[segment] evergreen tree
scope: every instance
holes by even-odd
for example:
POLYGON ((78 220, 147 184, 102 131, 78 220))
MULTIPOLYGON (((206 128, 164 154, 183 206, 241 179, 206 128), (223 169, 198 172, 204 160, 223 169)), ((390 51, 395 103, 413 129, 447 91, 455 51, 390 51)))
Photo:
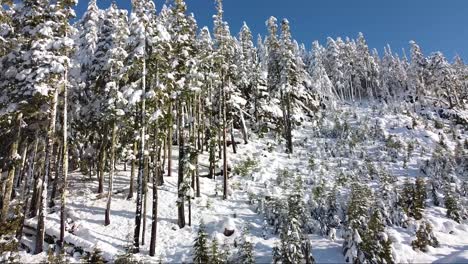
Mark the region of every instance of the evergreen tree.
POLYGON ((210 256, 207 237, 207 234, 205 230, 205 225, 202 220, 200 223, 197 238, 195 239, 193 248, 194 252, 193 255, 193 259, 194 263, 196 263, 201 264, 206 263, 210 260, 210 256))
POLYGON ((220 264, 224 263, 223 262, 222 257, 219 251, 219 247, 218 244, 217 239, 215 236, 212 240, 211 245, 211 249, 209 255, 209 259, 207 263, 220 264))
POLYGON ((445 199, 444 197, 445 205, 446 210, 447 208, 446 216, 451 219, 452 219, 457 222, 460 223, 461 219, 462 219, 461 215, 461 211, 459 203, 458 198, 454 192, 450 190, 451 189, 447 187, 447 189, 445 193, 445 199))
POLYGON ((427 246, 438 247, 439 243, 437 239, 433 233, 431 224, 428 222, 422 221, 424 222, 421 222, 418 229, 416 233, 416 239, 412 241, 411 245, 412 245, 413 249, 418 249, 424 252, 428 251, 427 250, 427 246))
POLYGON ((255 263, 254 250, 254 246, 251 241, 249 235, 249 231, 247 227, 245 227, 242 232, 241 243, 240 242, 239 255, 239 263, 246 264, 253 264, 255 263))

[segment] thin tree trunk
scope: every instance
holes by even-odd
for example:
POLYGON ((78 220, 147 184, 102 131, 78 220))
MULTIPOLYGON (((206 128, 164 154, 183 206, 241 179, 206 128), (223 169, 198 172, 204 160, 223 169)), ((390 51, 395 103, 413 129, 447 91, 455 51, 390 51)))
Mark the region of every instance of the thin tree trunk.
POLYGON ((47 136, 47 141, 45 157, 45 164, 44 175, 42 179, 41 192, 41 196, 39 199, 40 203, 39 208, 39 213, 38 217, 37 226, 36 242, 35 247, 34 254, 38 254, 43 251, 43 247, 45 232, 45 213, 46 208, 48 179, 50 174, 51 157, 53 150, 54 140, 55 134, 56 118, 58 99, 58 89, 55 89, 53 98, 51 103, 51 107, 52 107, 49 119, 49 126, 47 136))
POLYGON ((222 122, 223 126, 222 125, 223 131, 222 130, 223 138, 223 180, 224 178, 223 185, 223 200, 226 200, 228 196, 228 182, 227 161, 227 136, 226 115, 226 95, 224 85, 224 79, 223 77, 222 88, 222 118, 223 118, 222 122))
POLYGON ((23 201, 23 214, 21 217, 20 226, 17 231, 16 236, 17 239, 20 239, 22 235, 24 225, 24 221, 26 217, 27 213, 28 204, 30 197, 30 188, 31 184, 30 183, 33 176, 35 162, 38 146, 39 139, 38 138, 37 132, 36 131, 35 141, 33 151, 30 156, 28 164, 28 171, 25 179, 23 183, 21 194, 22 194, 21 201, 23 201))
POLYGON ((172 101, 170 101, 169 104, 169 111, 168 109, 169 117, 168 132, 167 139, 168 155, 167 154, 168 166, 168 174, 167 172, 168 177, 171 177, 172 175, 172 146, 173 126, 173 115, 172 111, 173 111, 172 105, 172 101))
POLYGON ((234 127, 233 121, 234 122, 233 120, 230 128, 231 144, 232 142, 233 153, 236 154, 237 152, 237 145, 235 141, 233 126, 234 127))
MULTIPOLYGON (((64 95, 63 116, 63 127, 62 150, 62 167, 63 181, 61 191, 61 199, 60 222, 60 234, 59 243, 61 248, 63 249, 65 232, 65 228, 66 212, 65 213, 66 205, 66 198, 68 183, 68 98, 67 75, 67 70, 65 73, 64 95)), ((57 177, 56 181, 59 179, 57 177)))
MULTIPOLYGON (((131 161, 131 172, 130 181, 129 192, 127 198, 128 200, 133 198, 134 188, 134 183, 136 164, 136 160, 134 157, 131 161)), ((137 142, 134 142, 133 145, 133 155, 135 156, 138 151, 138 149, 137 142)))
POLYGON ((22 146, 23 145, 22 149, 21 162, 19 170, 18 175, 16 186, 17 188, 21 187, 21 183, 23 182, 25 172, 26 160, 28 148, 29 148, 28 139, 24 139, 22 146))
POLYGON ((20 139, 21 127, 22 113, 19 113, 16 118, 16 128, 17 130, 15 134, 13 142, 10 149, 9 160, 9 165, 8 174, 5 186, 5 190, 3 196, 3 200, 1 213, 0 220, 0 224, 4 224, 7 219, 12 190, 13 190, 14 180, 16 165, 16 161, 18 153, 18 147, 20 139))
POLYGON ((104 177, 106 161, 106 151, 107 139, 104 138, 103 141, 100 152, 98 166, 99 167, 98 172, 99 177, 98 178, 98 194, 103 194, 104 192, 104 177))
POLYGON ((291 96, 290 92, 287 92, 286 97, 286 104, 285 108, 286 112, 285 119, 284 121, 286 129, 285 134, 287 146, 287 152, 291 154, 293 153, 292 134, 291 115, 291 96))
POLYGON ((109 225, 110 224, 111 204, 113 188, 113 181, 115 170, 115 151, 117 132, 117 127, 116 122, 114 119, 112 126, 112 131, 111 152, 110 167, 109 182, 106 207, 105 216, 105 226, 109 225))
POLYGON ((244 117, 243 111, 239 109, 240 118, 241 122, 243 138, 244 140, 244 144, 248 144, 248 135, 247 128, 244 117))
POLYGON ((182 98, 177 98, 178 106, 177 108, 178 112, 177 118, 178 118, 179 142, 179 153, 178 176, 178 199, 177 203, 178 209, 178 226, 182 229, 185 225, 185 210, 184 212, 185 200, 184 202, 185 197, 184 190, 182 190, 181 185, 184 184, 184 172, 185 154, 186 156, 185 149, 185 130, 184 117, 182 105, 182 98))
POLYGON ((55 205, 55 201, 58 184, 59 180, 60 172, 60 168, 62 161, 63 152, 63 148, 61 144, 59 143, 57 147, 57 152, 55 168, 55 176, 53 180, 53 186, 49 203, 49 207, 54 207, 55 205))
MULTIPOLYGON (((145 153, 145 147, 146 125, 145 119, 146 111, 146 103, 145 96, 142 96, 140 119, 141 128, 140 135, 140 144, 139 163, 138 182, 137 189, 136 210, 135 219, 134 242, 134 253, 139 253, 140 239, 141 221, 142 213, 142 206, 143 184, 143 178, 145 175, 144 171, 145 169, 144 165, 145 153)), ((147 94, 146 93, 146 58, 143 59, 143 70, 142 85, 143 95, 147 94)))
POLYGON ((143 185, 143 218, 142 237, 142 241, 141 245, 145 245, 146 224, 147 208, 147 196, 148 192, 149 172, 149 157, 145 157, 145 159, 144 163, 145 169, 143 185))
POLYGON ((154 133, 155 137, 154 142, 154 151, 155 149, 153 160, 154 165, 152 179, 153 186, 152 187, 153 192, 152 211, 152 220, 151 235, 149 255, 151 256, 155 256, 156 243, 157 235, 157 230, 158 208, 158 190, 157 186, 159 185, 159 181, 158 177, 160 177, 160 151, 157 151, 159 147, 159 136, 158 138, 159 132, 158 123, 156 122, 154 133))

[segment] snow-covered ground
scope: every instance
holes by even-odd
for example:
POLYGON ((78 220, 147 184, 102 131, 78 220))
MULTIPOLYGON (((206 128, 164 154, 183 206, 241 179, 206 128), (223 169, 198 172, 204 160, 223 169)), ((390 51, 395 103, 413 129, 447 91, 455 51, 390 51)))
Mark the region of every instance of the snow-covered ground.
MULTIPOLYGON (((147 199, 147 206, 145 243, 141 248, 140 258, 146 261, 156 261, 161 260, 165 263, 180 263, 192 261, 192 248, 200 220, 205 222, 209 236, 220 238, 220 244, 224 243, 222 232, 226 222, 236 225, 237 235, 244 226, 249 226, 257 263, 269 263, 272 259, 272 249, 279 238, 269 230, 264 236, 263 217, 257 210, 258 204, 251 204, 249 195, 279 195, 282 191, 274 186, 278 170, 288 170, 303 177, 306 183, 305 195, 311 195, 308 184, 320 182, 332 187, 336 175, 339 171, 346 173, 346 169, 362 165, 365 159, 373 161, 374 165, 386 170, 400 180, 409 177, 420 176, 419 168, 422 160, 430 158, 432 151, 440 140, 440 135, 446 135, 443 129, 435 130, 430 122, 429 129, 422 123, 412 129, 412 117, 402 114, 393 114, 390 109, 360 108, 345 107, 341 110, 340 119, 347 122, 351 129, 362 129, 366 126, 378 126, 386 136, 393 135, 403 142, 415 142, 414 154, 405 167, 401 160, 394 161, 379 149, 383 142, 366 140, 367 134, 358 143, 354 153, 334 153, 337 145, 342 144, 336 139, 317 137, 317 121, 306 122, 294 131, 294 154, 285 154, 283 143, 268 135, 262 139, 253 134, 248 145, 240 144, 236 155, 229 149, 229 163, 234 167, 249 157, 258 161, 256 168, 247 176, 234 175, 229 182, 232 192, 228 200, 222 200, 222 178, 215 179, 201 178, 201 189, 202 197, 194 200, 192 204, 192 225, 181 229, 177 225, 176 194, 177 188, 177 176, 165 177, 165 184, 159 190, 158 229, 156 258, 147 258, 150 239, 152 194, 150 187, 147 199), (313 170, 309 167, 310 156, 318 167, 313 170)), ((90 248, 97 247, 103 251, 103 255, 109 260, 125 251, 125 247, 131 243, 133 236, 135 209, 135 201, 126 199, 128 192, 130 173, 119 166, 114 182, 114 192, 112 203, 111 224, 104 227, 104 213, 107 199, 96 196, 97 181, 75 172, 70 175, 69 202, 69 217, 75 221, 75 237, 90 248)), ((423 213, 434 227, 434 231, 440 243, 440 247, 431 249, 425 253, 412 250, 411 243, 415 235, 414 228, 390 227, 387 231, 393 241, 393 247, 400 263, 425 263, 429 262, 448 263, 468 263, 468 223, 459 224, 445 217, 445 208, 430 206, 423 213)), ((311 235, 313 254, 317 263, 337 263, 344 262, 341 246, 343 241, 339 235, 335 241, 316 235, 311 235)), ((59 215, 54 213, 47 215, 47 232, 57 232, 59 225, 59 215)), ((173 174, 177 175, 177 148, 173 148, 173 174)), ((452 149, 456 146, 447 135, 445 141, 448 147, 452 149)), ((21 254, 23 262, 32 262, 31 255, 21 254)), ((349 187, 343 186, 340 190, 340 195, 346 197, 349 187)), ((207 163, 206 153, 199 158, 202 165, 207 163)), ((324 127, 329 123, 333 126, 331 118, 324 118, 324 127)), ((462 138, 467 138, 466 130, 460 129, 462 138)), ((202 168, 201 174, 207 173, 202 168)))

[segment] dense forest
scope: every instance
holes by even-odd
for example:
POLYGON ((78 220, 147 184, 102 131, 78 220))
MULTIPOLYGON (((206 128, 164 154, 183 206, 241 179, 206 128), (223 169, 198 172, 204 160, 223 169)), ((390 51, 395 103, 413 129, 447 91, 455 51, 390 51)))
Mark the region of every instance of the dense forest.
MULTIPOLYGON (((343 261, 354 263, 395 263, 397 251, 386 233, 387 227, 414 228, 415 240, 410 243, 414 250, 427 251, 427 246, 438 247, 432 224, 425 219, 425 208, 444 208, 446 217, 461 225, 467 221, 468 171, 468 68, 459 56, 450 61, 439 51, 426 56, 416 42, 409 41, 409 54, 400 56, 387 46, 382 54, 368 47, 364 35, 359 33, 356 38, 328 38, 326 43, 313 42, 311 51, 293 38, 289 21, 271 17, 265 22, 269 35, 254 37, 246 23, 236 35, 224 19, 222 0, 216 0, 213 28, 200 28, 183 0, 175 0, 157 10, 152 0, 132 0, 131 12, 113 5, 101 10, 94 0, 89 0, 88 9, 81 18, 75 18, 75 0, 22 0, 1 2, 0 11, 0 169, 1 178, 0 252, 4 261, 23 261, 18 252, 47 255, 46 262, 59 263, 67 258, 65 247, 80 248, 84 261, 95 263, 106 261, 133 263, 135 256, 157 256, 158 234, 165 231, 159 227, 158 210, 167 206, 176 212, 178 229, 192 225, 192 217, 203 199, 207 181, 214 181, 219 203, 231 201, 236 188, 249 195, 250 203, 256 207, 265 233, 278 235, 278 240, 269 255, 274 263, 314 263, 314 245, 308 234, 318 234, 334 241, 341 233, 343 261), (92 186, 93 197, 104 203, 101 226, 115 225, 113 207, 125 199, 133 204, 131 238, 122 255, 107 256, 97 247, 86 250, 72 239, 69 204, 76 200, 69 185, 76 178, 86 180, 86 186, 92 186), (262 196, 248 191, 244 177, 261 172, 258 158, 243 156, 245 146, 267 138, 272 140, 264 147, 270 152, 279 150, 287 160, 301 156, 297 170, 286 167, 277 171, 276 179, 265 181, 264 189, 280 187, 284 194, 277 196, 268 192, 262 196), (435 144, 402 140, 388 134, 372 113, 389 122, 385 114, 407 117, 393 122, 409 131, 430 130, 437 138, 435 144), (174 177, 176 203, 164 204, 161 194, 174 177), (409 164, 417 167, 415 175, 393 175, 390 168, 407 169, 409 164), (114 189, 118 173, 127 171, 125 189, 114 189), (49 214, 57 215, 58 229, 50 228, 49 214), (372 145, 386 152, 382 157, 371 153, 372 145), (149 232, 150 244, 140 250, 149 232), (341 158, 360 161, 336 161, 341 158), (317 139, 334 139, 327 143, 317 139), (337 158, 332 163, 327 157, 337 158)), ((256 250, 246 227, 230 249, 224 249, 207 235, 208 223, 194 221, 196 238, 190 263, 254 263, 256 250)), ((225 235, 231 231, 228 224, 225 235)))

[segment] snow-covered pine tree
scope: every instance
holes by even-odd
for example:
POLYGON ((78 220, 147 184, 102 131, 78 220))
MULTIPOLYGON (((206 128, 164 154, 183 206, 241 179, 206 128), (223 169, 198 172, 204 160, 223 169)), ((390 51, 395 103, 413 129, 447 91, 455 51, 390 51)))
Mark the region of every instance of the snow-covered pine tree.
POLYGON ((365 258, 364 252, 362 248, 362 243, 363 241, 361 237, 365 232, 369 208, 369 197, 371 197, 371 193, 367 186, 363 186, 357 183, 353 183, 351 189, 351 195, 347 211, 347 224, 344 237, 343 249, 343 253, 345 257, 345 261, 349 263, 363 262, 365 258))
POLYGON ((129 99, 129 104, 138 106, 139 143, 138 160, 137 194, 135 220, 134 243, 134 249, 135 253, 139 252, 141 223, 142 217, 142 204, 144 192, 144 183, 146 179, 147 169, 145 165, 147 158, 145 154, 147 149, 146 143, 147 127, 146 95, 147 91, 147 69, 146 65, 148 56, 148 30, 149 24, 155 11, 155 6, 153 2, 148 0, 134 0, 132 3, 132 9, 129 22, 129 35, 127 48, 129 52, 126 62, 127 66, 126 71, 127 86, 124 93, 129 99))
POLYGON ((280 259, 282 263, 313 263, 314 261, 311 251, 310 241, 304 229, 304 223, 306 214, 304 210, 305 206, 303 200, 303 194, 302 179, 297 176, 295 184, 291 188, 288 198, 288 210, 285 221, 281 227, 280 240, 281 238, 280 249, 280 259))
POLYGON ((292 133, 293 125, 292 114, 294 102, 293 94, 295 93, 295 88, 299 83, 299 70, 295 56, 293 43, 291 37, 289 22, 287 19, 283 19, 281 26, 280 55, 279 65, 280 67, 280 79, 279 81, 280 97, 283 114, 283 136, 286 141, 286 145, 287 153, 293 153, 293 144, 292 133))
POLYGON ((324 66, 327 73, 331 81, 339 100, 345 100, 344 96, 342 84, 342 64, 343 64, 341 56, 341 52, 340 48, 337 44, 330 36, 327 40, 327 44, 324 59, 324 66))
POLYGON ((314 41, 312 45, 312 57, 310 65, 308 69, 312 81, 312 85, 311 87, 315 93, 317 93, 321 98, 322 102, 329 107, 333 107, 333 102, 337 99, 338 95, 331 81, 328 76, 324 66, 324 61, 325 49, 317 42, 319 41, 314 41))
MULTIPOLYGON (((237 93, 233 81, 236 77, 236 67, 234 62, 235 46, 234 38, 232 38, 228 24, 223 19, 224 10, 223 9, 222 0, 217 0, 217 13, 214 17, 215 54, 215 61, 214 66, 217 70, 218 78, 219 78, 217 96, 221 99, 217 104, 219 113, 218 122, 221 132, 219 141, 222 141, 223 177, 223 199, 227 199, 229 186, 228 181, 227 147, 227 140, 228 120, 232 125, 233 121, 228 119, 233 117, 231 112, 234 106, 235 100, 231 100, 237 93)), ((232 142, 233 146, 236 144, 232 142)))
MULTIPOLYGON (((12 22, 21 38, 17 41, 17 55, 15 65, 10 64, 4 77, 16 80, 12 83, 6 82, 5 90, 8 95, 3 102, 7 102, 9 108, 7 113, 18 111, 23 114, 29 125, 37 125, 36 130, 47 133, 44 166, 44 172, 35 184, 36 201, 40 201, 37 231, 35 253, 43 252, 43 247, 47 192, 47 183, 51 174, 51 165, 54 144, 58 96, 63 83, 66 65, 70 62, 66 55, 66 51, 74 44, 68 37, 63 35, 63 29, 69 27, 68 16, 73 13, 66 11, 70 6, 74 5, 74 1, 60 2, 50 5, 48 1, 25 1, 20 5, 15 6, 15 15, 12 22), (48 122, 37 122, 45 118, 48 122), (58 20, 64 16, 68 18, 59 21, 58 20), (42 188, 39 196, 38 187, 42 188), (55 17, 56 11, 60 15, 55 17)), ((33 216, 37 207, 33 206, 33 216)), ((10 56, 9 60, 14 59, 10 56)))
POLYGON ((409 88, 413 96, 412 101, 415 102, 415 108, 417 102, 421 105, 426 104, 425 97, 427 93, 426 89, 427 69, 427 60, 424 56, 419 46, 416 42, 412 41, 410 42, 411 48, 411 60, 408 71, 408 76, 409 88))
POLYGON ((428 250, 427 246, 438 247, 439 243, 433 232, 432 227, 432 226, 429 222, 423 221, 420 224, 418 229, 416 233, 416 239, 412 241, 411 245, 412 245, 413 249, 418 249, 424 252, 428 250))
POLYGON ((452 190, 451 186, 446 186, 444 201, 445 208, 447 209, 446 216, 451 219, 459 223, 460 223, 461 219, 462 219, 461 214, 460 203, 456 193, 452 190))
POLYGON ((367 229, 362 236, 362 245, 361 247, 364 253, 366 260, 370 263, 395 263, 395 260, 393 259, 391 241, 388 236, 385 232, 385 223, 381 213, 379 209, 375 208, 367 224, 367 229))
MULTIPOLYGON (((62 181, 60 201, 61 201, 60 214, 60 227, 59 244, 61 247, 62 252, 63 249, 65 233, 66 207, 66 195, 68 182, 67 181, 69 168, 68 163, 69 158, 68 153, 69 152, 68 145, 69 138, 68 131, 69 122, 68 121, 68 98, 69 100, 68 92, 70 84, 69 83, 69 70, 71 66, 68 58, 73 50, 71 35, 72 35, 73 29, 69 22, 70 19, 74 18, 75 14, 72 8, 76 3, 75 1, 63 0, 58 0, 53 8, 54 16, 56 23, 60 25, 57 29, 57 40, 61 42, 61 46, 58 53, 64 57, 60 59, 64 61, 64 71, 62 75, 62 79, 60 84, 63 88, 63 102, 62 135, 62 155, 61 159, 62 163, 62 181)), ((54 184, 57 184, 58 180, 58 170, 56 170, 54 184)), ((53 193, 51 196, 51 202, 55 198, 53 193)))
POLYGON ((436 104, 441 107, 452 108, 459 106, 459 88, 461 85, 460 81, 453 66, 448 62, 441 52, 436 52, 428 58, 427 70, 429 71, 429 75, 427 79, 427 84, 432 94, 437 100, 436 104))
POLYGON ((209 250, 208 241, 205 224, 204 225, 203 219, 200 223, 198 231, 197 237, 194 242, 193 251, 194 251, 193 256, 193 262, 199 264, 201 264, 208 263, 210 256, 209 250))
POLYGON ((242 231, 240 246, 239 251, 239 263, 246 264, 253 264, 255 263, 254 250, 254 246, 251 240, 248 227, 244 227, 242 231))
MULTIPOLYGON (((187 192, 190 190, 190 175, 185 173, 187 168, 189 144, 188 140, 189 132, 189 114, 188 110, 190 106, 188 103, 192 98, 196 89, 192 84, 193 76, 191 70, 195 70, 195 60, 193 60, 196 35, 196 23, 193 17, 186 14, 187 10, 185 1, 181 0, 176 0, 172 8, 171 15, 169 19, 170 27, 168 27, 171 37, 170 43, 171 47, 169 62, 173 67, 174 71, 171 75, 170 84, 173 88, 173 92, 169 110, 171 114, 169 127, 171 128, 173 115, 172 111, 174 104, 176 108, 176 114, 177 134, 179 149, 178 180, 177 184, 178 188, 178 198, 177 202, 178 212, 178 224, 181 229, 185 226, 185 200, 187 192)), ((169 129, 168 141, 172 138, 172 131, 169 129)))

